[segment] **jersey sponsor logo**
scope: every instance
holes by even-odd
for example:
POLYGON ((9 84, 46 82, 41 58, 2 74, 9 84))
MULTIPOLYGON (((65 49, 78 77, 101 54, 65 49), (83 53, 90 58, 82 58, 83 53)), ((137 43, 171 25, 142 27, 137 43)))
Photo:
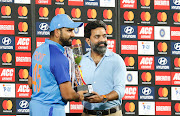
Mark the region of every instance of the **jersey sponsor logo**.
POLYGON ((171 115, 171 102, 156 102, 156 115, 171 115))
POLYGON ((129 9, 127 8, 132 9, 137 9, 137 0, 120 0, 120 7, 122 8, 124 8, 129 9))
POLYGON ((124 97, 121 99, 126 100, 138 100, 138 87, 136 86, 126 86, 125 93, 124 97))
POLYGON ((154 27, 152 26, 138 26, 138 39, 148 39, 149 41, 149 39, 153 40, 154 38, 154 27))
POLYGON ((15 65, 18 66, 31 66, 31 53, 29 52, 16 52, 15 55, 15 65))
POLYGON ((30 98, 32 93, 32 91, 29 87, 28 84, 16 84, 16 97, 19 98, 30 98))
POLYGON ((154 0, 154 9, 161 10, 170 10, 170 0, 154 0))
POLYGON ((155 85, 171 85, 171 76, 170 72, 157 72, 156 70, 155 75, 155 85))
POLYGON ((15 45, 15 50, 18 50, 23 51, 21 50, 26 51, 31 51, 31 37, 15 37, 15 43, 16 47, 15 45))
POLYGON ((14 82, 15 80, 15 68, 0 68, 0 82, 14 82))
POLYGON ((138 64, 138 69, 145 70, 154 70, 154 57, 150 56, 138 56, 138 62, 139 66, 138 64))

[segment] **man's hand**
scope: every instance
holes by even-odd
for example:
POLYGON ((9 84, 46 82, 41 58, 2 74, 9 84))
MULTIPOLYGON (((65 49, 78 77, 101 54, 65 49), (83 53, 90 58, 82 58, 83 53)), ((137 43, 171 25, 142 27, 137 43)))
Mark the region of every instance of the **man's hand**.
POLYGON ((91 92, 95 95, 88 97, 87 98, 86 96, 85 101, 87 101, 91 103, 101 103, 103 101, 103 97, 98 94, 99 93, 93 92, 91 92))
POLYGON ((83 101, 84 99, 84 94, 89 92, 87 91, 79 91, 77 92, 79 95, 79 101, 83 101))

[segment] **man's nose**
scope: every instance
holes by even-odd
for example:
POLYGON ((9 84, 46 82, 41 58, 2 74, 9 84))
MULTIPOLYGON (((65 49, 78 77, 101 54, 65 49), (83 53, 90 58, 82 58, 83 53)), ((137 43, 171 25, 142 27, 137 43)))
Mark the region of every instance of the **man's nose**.
POLYGON ((74 31, 71 32, 71 37, 75 37, 74 31))

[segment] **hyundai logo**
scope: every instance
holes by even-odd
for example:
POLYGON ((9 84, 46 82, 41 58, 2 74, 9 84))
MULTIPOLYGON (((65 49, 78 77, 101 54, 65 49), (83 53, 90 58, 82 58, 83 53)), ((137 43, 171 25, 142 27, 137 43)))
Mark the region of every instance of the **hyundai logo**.
POLYGON ((134 32, 134 28, 130 26, 128 26, 124 28, 124 32, 127 34, 132 34, 134 32))
POLYGON ((132 80, 132 74, 128 74, 127 77, 128 82, 131 82, 132 80))
POLYGON ((142 89, 142 93, 145 95, 150 95, 152 91, 151 90, 149 87, 145 87, 142 89))
POLYGON ((166 65, 167 63, 167 59, 164 57, 162 57, 158 59, 158 63, 161 65, 166 65))
POLYGON ((180 0, 173 0, 173 3, 176 5, 180 5, 180 0))
POLYGON ((160 36, 163 37, 165 36, 165 31, 166 30, 162 29, 160 31, 160 36))
POLYGON ((11 44, 11 39, 9 37, 5 37, 2 39, 2 43, 5 45, 7 45, 11 44))
POLYGON ((174 43, 174 47, 176 50, 180 50, 180 43, 176 43, 175 45, 174 43))
POLYGON ((21 102, 20 100, 19 106, 22 108, 26 108, 30 105, 29 104, 26 100, 22 100, 21 102))
POLYGON ((41 23, 39 26, 40 29, 44 31, 47 30, 48 30, 49 27, 47 23, 41 23))

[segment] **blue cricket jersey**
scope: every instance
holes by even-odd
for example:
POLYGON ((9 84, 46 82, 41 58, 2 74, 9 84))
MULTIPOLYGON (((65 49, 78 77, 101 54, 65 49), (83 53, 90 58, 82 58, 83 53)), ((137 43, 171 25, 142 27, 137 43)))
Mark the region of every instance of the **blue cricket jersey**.
POLYGON ((42 102, 43 103, 48 103, 50 104, 55 103, 63 105, 65 105, 67 102, 62 98, 61 93, 59 88, 59 84, 69 81, 70 81, 69 68, 69 62, 67 58, 63 53, 64 53, 64 48, 59 44, 53 41, 46 39, 44 44, 37 48, 33 54, 32 59, 32 63, 30 69, 29 74, 33 79, 32 86, 32 90, 33 92, 31 98, 33 100, 37 100, 42 102))

